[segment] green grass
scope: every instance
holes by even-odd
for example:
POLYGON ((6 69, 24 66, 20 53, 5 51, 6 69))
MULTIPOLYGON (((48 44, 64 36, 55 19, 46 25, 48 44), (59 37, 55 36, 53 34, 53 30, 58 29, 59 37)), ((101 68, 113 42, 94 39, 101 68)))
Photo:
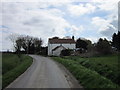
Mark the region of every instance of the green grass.
POLYGON ((32 64, 32 58, 28 56, 24 55, 23 56, 22 54, 20 59, 17 55, 13 54, 2 54, 2 88, 4 88, 8 85, 20 75, 32 64))
MULTIPOLYGON (((108 73, 108 71, 110 75, 112 73, 109 71, 112 70, 113 70, 117 68, 117 66, 113 66, 113 65, 117 65, 117 61, 118 59, 116 60, 116 56, 98 57, 88 58, 83 58, 76 56, 75 57, 71 56, 69 57, 62 57, 64 58, 57 57, 53 57, 53 59, 63 64, 76 78, 80 83, 81 84, 82 84, 84 88, 115 88, 119 87, 118 85, 109 78, 107 78, 104 74, 108 73), (101 73, 97 71, 104 71, 104 73, 103 74, 99 74, 101 73), (109 68, 110 70, 105 70, 107 69, 105 67, 109 68), (115 58, 115 61, 112 60, 114 60, 115 58), (112 59, 110 58, 112 57, 112 59), (109 60, 111 61, 108 61, 109 60)), ((112 78, 114 79, 114 77, 116 77, 118 79, 117 75, 112 78)), ((117 71, 114 72, 117 73, 117 71)))
POLYGON ((68 57, 64 57, 67 59, 70 59, 75 61, 81 65, 87 68, 97 72, 98 73, 103 76, 109 79, 113 82, 119 85, 120 85, 120 80, 117 78, 120 78, 120 71, 117 69, 119 69, 118 66, 118 56, 116 55, 108 55, 110 56, 97 57, 87 58, 83 58, 74 56, 70 57, 72 56, 68 57))
MULTIPOLYGON (((2 66, 3 64, 2 70, 2 74, 4 74, 9 71, 16 67, 16 66, 20 64, 20 60, 18 56, 14 54, 2 54, 2 60, 3 58, 2 66)), ((22 57, 23 59, 23 56, 22 57)))

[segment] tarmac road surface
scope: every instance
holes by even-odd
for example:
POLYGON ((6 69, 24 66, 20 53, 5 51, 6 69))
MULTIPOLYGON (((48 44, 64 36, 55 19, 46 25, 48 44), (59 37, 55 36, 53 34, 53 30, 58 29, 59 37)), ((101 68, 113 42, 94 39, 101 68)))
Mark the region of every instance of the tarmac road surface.
POLYGON ((8 88, 81 88, 81 87, 78 83, 76 79, 70 74, 72 73, 69 73, 69 71, 65 69, 62 65, 60 65, 56 62, 52 60, 48 57, 46 57, 35 55, 30 55, 33 59, 33 64, 20 76, 7 87, 8 88))

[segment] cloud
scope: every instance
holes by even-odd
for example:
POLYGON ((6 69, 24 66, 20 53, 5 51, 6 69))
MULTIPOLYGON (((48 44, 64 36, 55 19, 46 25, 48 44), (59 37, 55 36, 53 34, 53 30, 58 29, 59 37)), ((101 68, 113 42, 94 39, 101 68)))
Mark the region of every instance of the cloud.
POLYGON ((78 27, 74 25, 71 25, 71 29, 70 29, 69 33, 77 37, 79 36, 84 29, 85 28, 81 25, 78 27))
MULTIPOLYGON (((2 7, 2 10, 0 10, 0 22, 0 26, 4 26, 8 28, 0 28, 3 34, 3 41, 0 41, 1 42, 3 43, 4 49, 8 49, 11 45, 9 46, 10 41, 5 38, 12 33, 22 34, 29 35, 41 38, 44 40, 44 45, 47 45, 47 40, 49 37, 56 36, 62 37, 74 34, 77 37, 82 36, 86 38, 91 38, 91 40, 95 41, 100 37, 109 37, 113 33, 117 31, 117 23, 118 19, 117 12, 117 7, 116 3, 111 3, 118 0, 110 0, 110 2, 106 1, 100 0, 101 2, 98 0, 94 3, 90 2, 82 3, 86 1, 78 2, 77 2, 73 0, 72 1, 68 0, 64 0, 60 1, 56 0, 43 1, 35 0, 34 2, 31 0, 28 1, 24 0, 17 2, 15 0, 11 2, 2 2, 0 6, 1 9, 2 7), (94 15, 94 12, 103 13, 101 16, 97 14, 98 15, 94 15), (88 20, 93 20, 91 21, 86 21, 88 20), (80 22, 79 24, 79 20, 81 20, 80 22), (93 34, 90 32, 94 32, 93 34)), ((96 0, 91 0, 94 1, 96 0)))
POLYGON ((114 33, 118 31, 118 4, 119 0, 92 0, 95 2, 98 9, 98 11, 108 12, 107 13, 109 14, 103 17, 93 17, 92 20, 92 24, 96 26, 98 30, 98 34, 99 32, 102 36, 106 36, 109 40, 113 34, 114 33))
MULTIPOLYGON (((113 33, 117 31, 117 29, 114 25, 110 24, 112 23, 112 21, 108 19, 104 19, 99 17, 95 17, 93 18, 92 19, 92 24, 95 26, 99 33, 100 33, 104 36, 109 37, 111 37, 113 33)), ((113 18, 113 20, 114 20, 114 19, 113 18)))
POLYGON ((1 40, 0 38, 0 43, 1 47, 0 45, 0 50, 4 50, 2 51, 9 49, 13 50, 11 49, 13 49, 12 46, 13 48, 11 41, 10 41, 8 37, 7 39, 8 35, 7 31, 8 33, 7 28, 3 28, 2 31, 0 27, 0 36, 1 40))
POLYGON ((118 4, 119 0, 92 0, 92 2, 96 3, 96 5, 100 10, 109 11, 113 11, 111 12, 117 11, 118 4))
POLYGON ((69 11, 71 15, 75 16, 79 16, 87 14, 89 14, 95 11, 96 7, 89 3, 85 4, 86 5, 82 4, 74 5, 69 5, 68 7, 68 11, 69 11))
POLYGON ((85 38, 92 41, 92 43, 96 43, 98 41, 98 37, 91 36, 89 37, 85 38))
MULTIPOLYGON (((50 37, 55 36, 55 35, 59 37, 63 37, 66 33, 65 27, 66 28, 70 27, 69 23, 63 18, 64 12, 58 9, 51 9, 44 7, 44 9, 39 8, 39 6, 34 3, 3 3, 2 14, 3 18, 1 20, 3 21, 2 25, 7 26, 10 33, 8 33, 4 33, 7 34, 2 36, 5 37, 6 37, 11 33, 15 33, 20 34, 29 35, 37 37, 41 37, 44 41, 44 45, 48 44, 47 43, 47 39, 50 37)), ((5 38, 3 38, 3 41, 5 41, 5 38)), ((39 3, 39 5, 41 4, 43 3, 39 3)), ((3 44, 5 44, 4 42, 3 44)))
MULTIPOLYGON (((14 3, 18 2, 19 3, 36 3, 36 5, 32 5, 31 7, 29 7, 29 4, 28 5, 29 9, 30 8, 32 7, 32 8, 37 6, 38 7, 39 6, 39 8, 43 8, 51 6, 58 7, 65 5, 74 1, 75 0, 43 0, 45 1, 41 0, 1 0, 1 2, 5 2, 9 3, 10 2, 14 3), (41 4, 39 5, 39 3, 43 3, 41 4)), ((27 6, 26 5, 26 7, 27 7, 27 6)))

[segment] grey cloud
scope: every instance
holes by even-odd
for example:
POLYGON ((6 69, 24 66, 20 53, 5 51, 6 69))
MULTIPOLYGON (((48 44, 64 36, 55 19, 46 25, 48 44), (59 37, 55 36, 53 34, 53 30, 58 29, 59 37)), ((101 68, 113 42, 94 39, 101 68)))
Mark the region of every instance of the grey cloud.
POLYGON ((41 21, 37 18, 32 18, 31 20, 23 22, 24 25, 34 25, 39 23, 41 21))
POLYGON ((109 28, 105 30, 100 32, 103 36, 105 36, 109 38, 114 34, 112 33, 114 33, 118 30, 116 30, 111 27, 107 27, 109 28))

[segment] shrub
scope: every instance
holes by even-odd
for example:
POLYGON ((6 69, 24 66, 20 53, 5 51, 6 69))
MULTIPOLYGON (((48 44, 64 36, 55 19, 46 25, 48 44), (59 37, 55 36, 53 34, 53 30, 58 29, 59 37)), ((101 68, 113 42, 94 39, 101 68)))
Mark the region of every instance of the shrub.
POLYGON ((72 51, 71 49, 64 49, 66 50, 62 50, 60 55, 63 56, 70 56, 72 51))

